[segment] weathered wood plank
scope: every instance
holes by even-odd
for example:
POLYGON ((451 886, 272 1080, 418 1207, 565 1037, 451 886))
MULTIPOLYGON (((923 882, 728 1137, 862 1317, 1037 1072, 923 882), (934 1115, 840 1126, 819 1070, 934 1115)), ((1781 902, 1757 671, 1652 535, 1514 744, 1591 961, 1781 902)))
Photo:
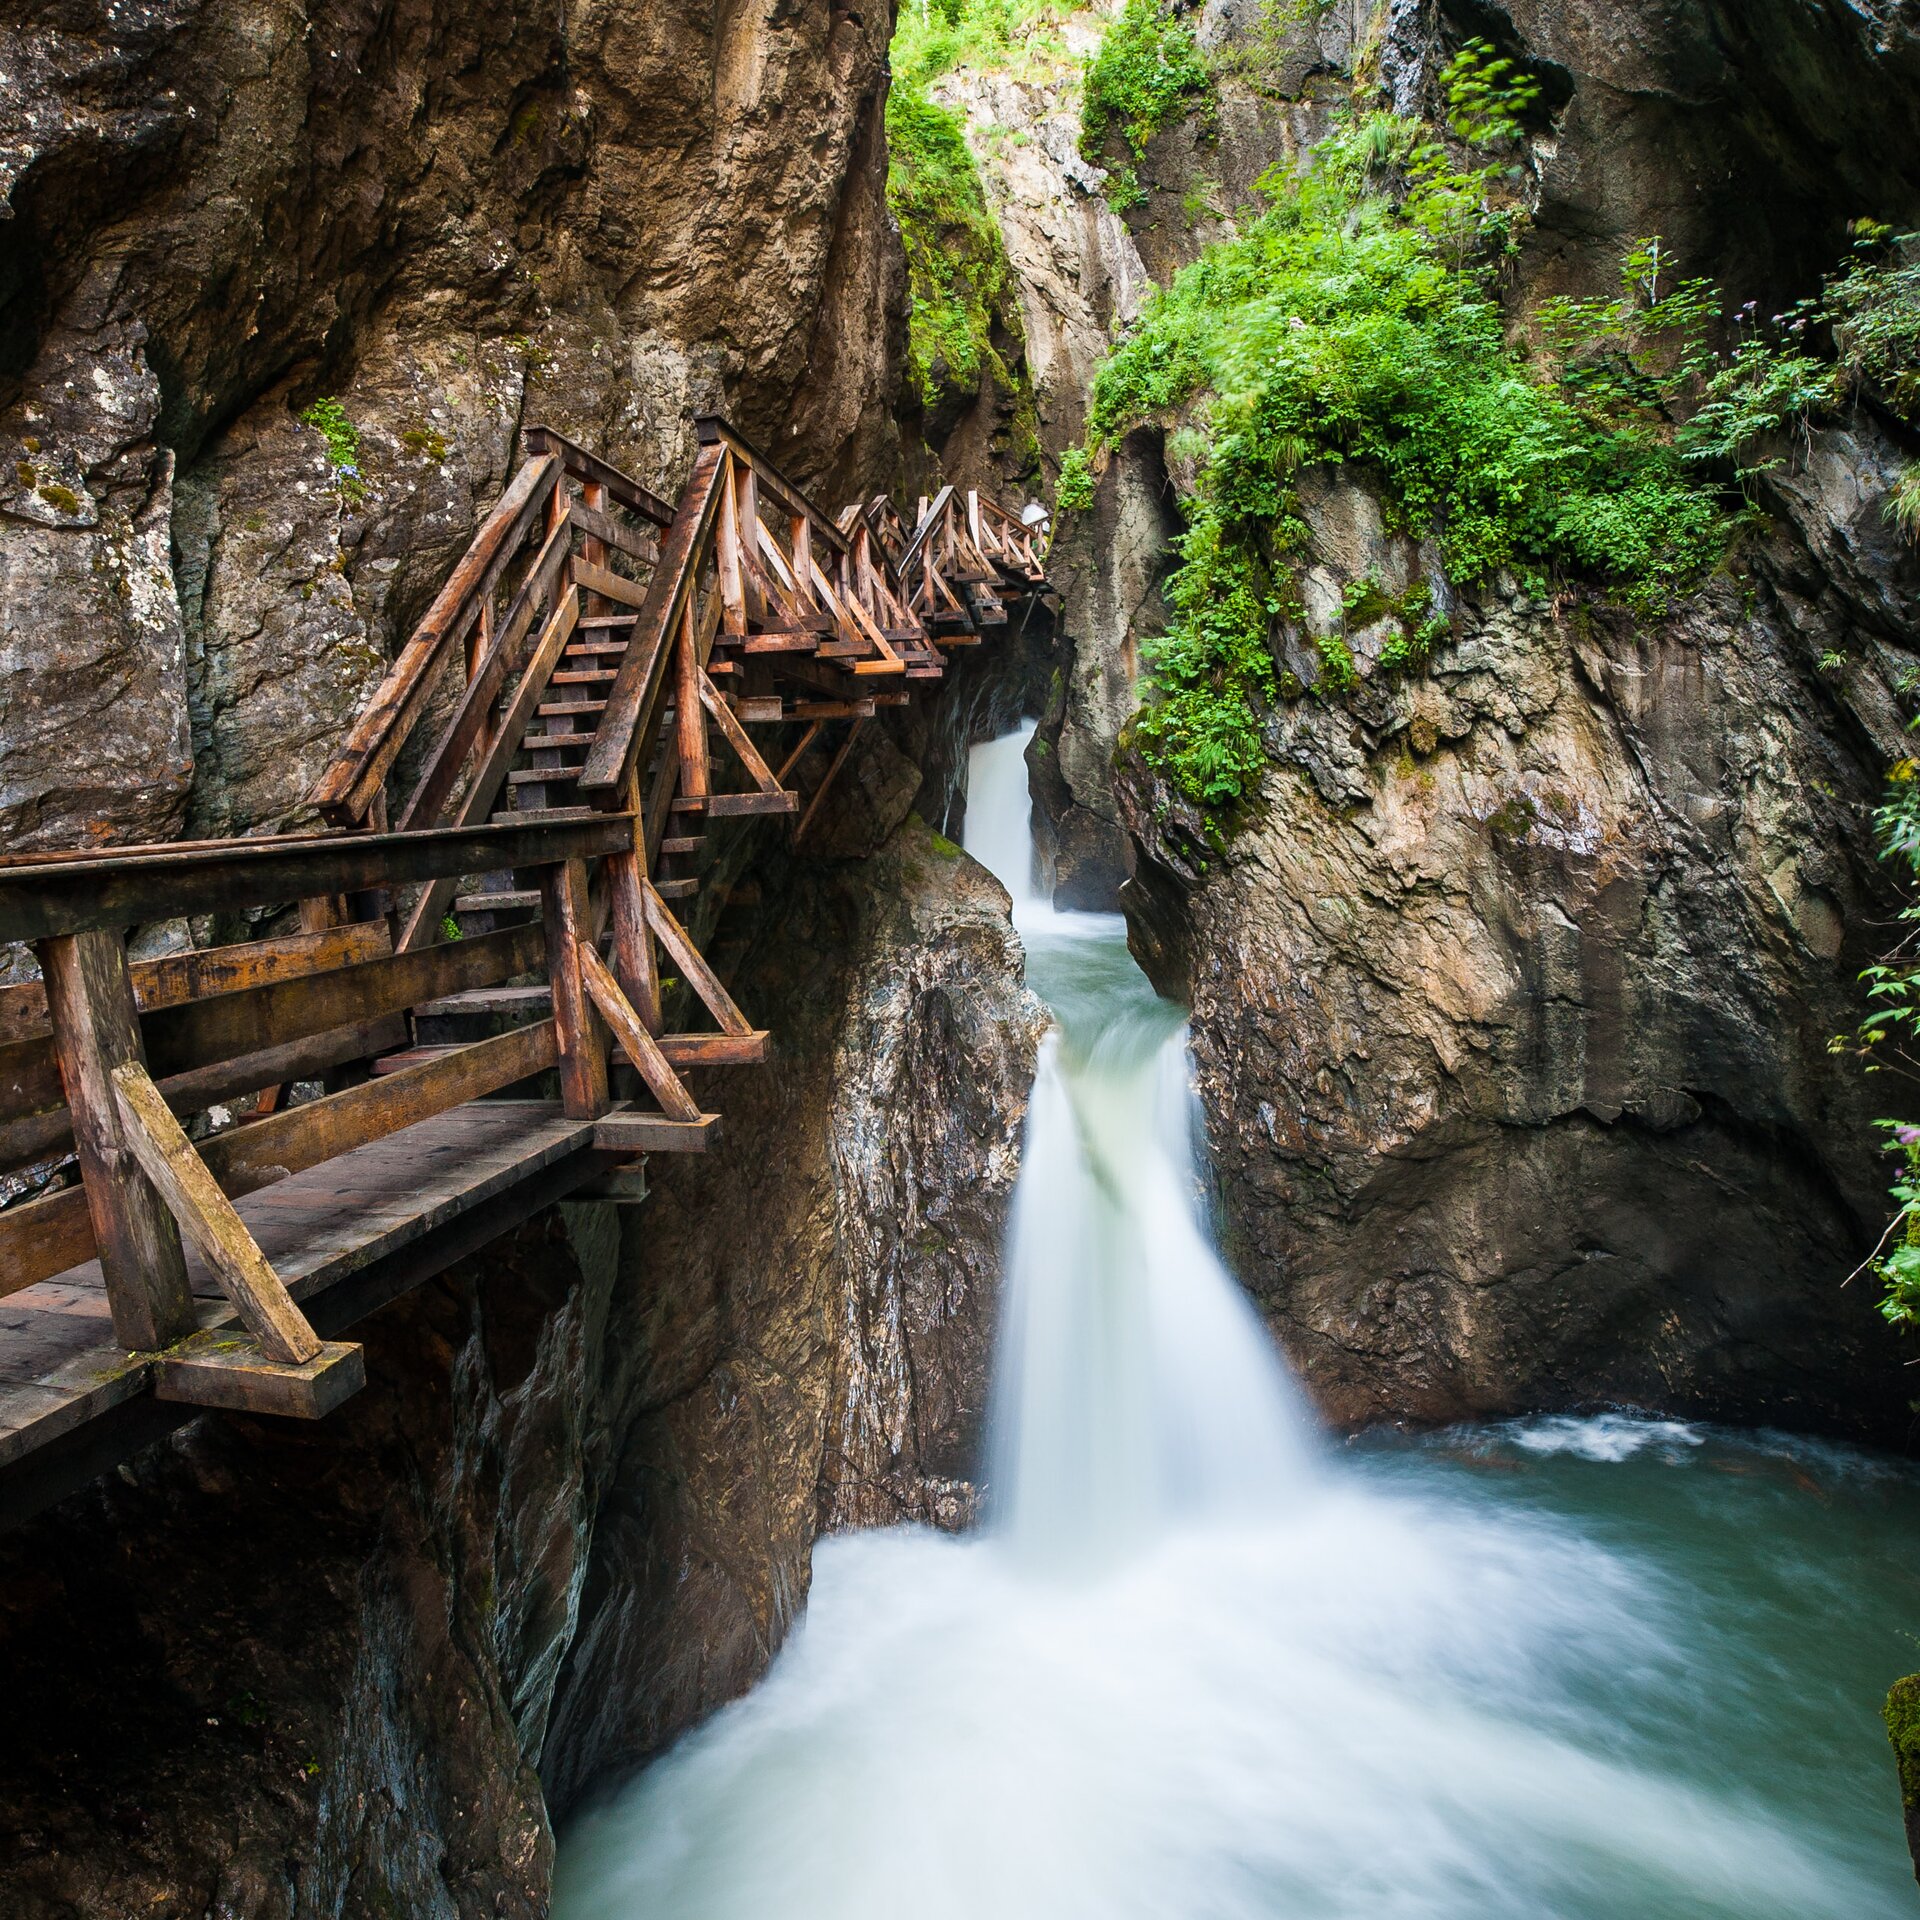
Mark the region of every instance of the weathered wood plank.
POLYGON ((365 819, 374 797, 424 707, 432 688, 433 672, 448 644, 462 635, 528 530, 533 527, 560 475, 560 462, 549 454, 524 462, 426 613, 310 795, 310 802, 336 824, 347 825, 365 819))
POLYGON ((134 1156, 225 1291, 267 1360, 282 1366, 302 1367, 318 1358, 321 1344, 206 1165, 202 1162, 143 1066, 132 1060, 114 1068, 111 1077, 128 1144, 134 1156))
MULTIPOLYGON (((142 1011, 375 957, 391 949, 385 921, 348 923, 265 940, 190 951, 130 963, 129 971, 137 1006, 142 1011)), ((45 1033, 48 1021, 44 984, 37 980, 0 988, 0 1045, 45 1033)))
POLYGON ((270 1358, 259 1344, 218 1329, 198 1333, 156 1358, 152 1388, 159 1399, 230 1411, 314 1420, 321 1418, 365 1386, 364 1348, 358 1343, 315 1342, 316 1353, 304 1363, 287 1363, 270 1358))
POLYGON ((618 982, 590 943, 579 947, 580 968, 588 993, 611 1029, 614 1037, 668 1117, 684 1121, 699 1118, 701 1110, 621 991, 618 982))
MULTIPOLYGON (((174 1114, 190 1115, 263 1089, 313 1077, 345 1062, 366 1058, 406 1042, 405 1018, 395 1014, 343 1027, 164 1079, 159 1084, 161 1094, 174 1114)), ((0 1125, 0 1166, 15 1166, 65 1150, 72 1141, 71 1117, 64 1104, 0 1125)))
POLYGON ((597 1149, 621 1153, 689 1151, 703 1152, 718 1130, 721 1116, 707 1113, 694 1120, 673 1120, 661 1116, 621 1112, 604 1117, 595 1123, 594 1142, 597 1149))
POLYGON ((645 605, 648 590, 644 585, 583 559, 576 559, 572 566, 575 583, 583 589, 599 593, 624 605, 640 608, 645 605))
POLYGON ((605 1111, 607 1104, 607 1064, 603 1043, 596 1027, 583 976, 586 955, 593 950, 591 940, 583 935, 590 914, 585 864, 572 861, 546 870, 542 875, 543 917, 549 983, 553 993, 554 1021, 558 1039, 563 1107, 570 1117, 587 1118, 605 1111))
POLYGON ((648 920, 661 943, 725 1033, 741 1035, 754 1031, 682 926, 662 900, 656 888, 650 885, 647 892, 648 920))
POLYGON ((191 1331, 195 1322, 180 1233, 153 1186, 142 1177, 115 1093, 114 1069, 142 1063, 141 1035, 121 936, 114 931, 90 930, 41 942, 37 950, 48 995, 55 1048, 72 1120, 84 1185, 81 1191, 91 1241, 99 1251, 116 1337, 131 1348, 158 1348, 191 1331))
POLYGON ((408 833, 320 835, 276 841, 224 841, 213 851, 157 846, 0 866, 0 941, 31 941, 92 928, 120 928, 149 921, 289 901, 321 893, 369 891, 447 876, 541 865, 571 857, 590 858, 615 849, 628 831, 617 814, 536 824, 471 825, 408 833))
POLYGON ((535 424, 526 430, 523 442, 530 453, 557 454, 575 477, 604 487, 613 499, 663 529, 672 523, 673 509, 665 500, 607 461, 550 427, 535 424))
POLYGON ((585 536, 617 549, 644 565, 652 566, 658 558, 658 542, 651 532, 644 536, 611 515, 585 504, 574 502, 569 509, 569 519, 574 528, 585 536))

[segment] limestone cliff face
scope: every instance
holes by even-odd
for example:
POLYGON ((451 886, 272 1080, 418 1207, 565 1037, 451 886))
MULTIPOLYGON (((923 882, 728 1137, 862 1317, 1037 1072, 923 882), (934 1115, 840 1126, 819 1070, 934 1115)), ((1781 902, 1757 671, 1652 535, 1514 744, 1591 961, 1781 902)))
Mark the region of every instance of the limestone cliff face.
POLYGON ((916 823, 864 860, 828 860, 789 873, 739 991, 779 1037, 776 1064, 727 1076, 725 1141, 703 1162, 650 1168, 657 1189, 643 1206, 567 1205, 365 1323, 370 1388, 312 1433, 210 1416, 0 1544, 0 1660, 8 1675, 8 1738, 0 1746, 0 1883, 9 1920, 94 1920, 104 1915, 471 1919, 544 1913, 555 1817, 599 1777, 641 1757, 754 1680, 805 1600, 811 1544, 821 1528, 916 1517, 951 1525, 970 1512, 1003 1222, 1040 1025, 998 883, 916 823))
POLYGON ((0 33, 0 622, 0 837, 12 849, 282 824, 505 477, 518 425, 545 418, 666 489, 683 474, 691 412, 715 406, 805 480, 850 488, 887 479, 902 289, 884 206, 884 59, 890 11, 763 5, 661 9, 619 0, 484 9, 165 0, 159 5, 26 7, 0 33), (318 398, 334 398, 358 441, 355 473, 341 477, 321 435, 294 416, 318 398))
MULTIPOLYGON (((1391 533, 1362 475, 1306 487, 1308 620, 1352 582, 1430 583, 1454 630, 1419 677, 1367 679, 1352 700, 1285 702, 1267 727, 1274 762, 1238 833, 1216 836, 1140 766, 1127 770, 1119 797, 1143 855, 1129 899, 1138 949, 1165 988, 1189 998, 1226 1232, 1238 1264, 1334 1419, 1436 1418, 1616 1399, 1901 1438, 1911 1389, 1863 1281, 1841 1288, 1885 1218, 1870 1087, 1826 1043, 1859 1017, 1858 971, 1882 944, 1891 907, 1867 823, 1889 763, 1901 753, 1920 613, 1920 565, 1881 510, 1905 454, 1900 427, 1864 409, 1768 481, 1769 530, 1740 567, 1664 620, 1637 621, 1581 592, 1539 602, 1509 581, 1455 595, 1430 551, 1391 533)), ((1557 116, 1528 159, 1534 218, 1513 298, 1602 288, 1635 235, 1664 232, 1696 269, 1767 297, 1808 291, 1845 245, 1844 221, 1869 207, 1910 224, 1919 194, 1897 167, 1868 181, 1807 165, 1818 102, 1839 87, 1858 101, 1860 120, 1827 124, 1827 146, 1899 136, 1918 42, 1894 13, 1773 7, 1768 32, 1715 6, 1436 8, 1407 2, 1379 12, 1333 7, 1302 23, 1257 96, 1224 87, 1217 140, 1176 129, 1150 157, 1150 220, 1204 167, 1244 184, 1261 159, 1307 142, 1344 67, 1365 58, 1403 106, 1417 106, 1448 45, 1477 31, 1538 62, 1557 116)), ((1203 30, 1224 45, 1247 24, 1219 5, 1203 30)), ((1363 677, 1377 648, 1350 635, 1363 677)), ((1311 683, 1305 652, 1282 662, 1311 683)))

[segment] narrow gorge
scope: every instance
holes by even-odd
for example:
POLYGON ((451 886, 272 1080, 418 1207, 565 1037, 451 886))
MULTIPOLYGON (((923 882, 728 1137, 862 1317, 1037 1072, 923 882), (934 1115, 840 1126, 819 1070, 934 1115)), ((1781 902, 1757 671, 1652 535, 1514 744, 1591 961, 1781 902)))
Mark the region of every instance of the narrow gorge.
MULTIPOLYGON (((364 937, 395 967, 415 933, 487 987, 361 1009, 366 1044, 298 1055, 257 1108, 168 1081, 164 1001, 126 1016, 206 1167, 257 1124, 552 1025, 555 1050, 470 1105, 575 1115, 577 1044, 598 1050, 603 1131, 400 1277, 317 1337, 363 1349, 365 1385, 320 1419, 140 1401, 94 1444, 7 1453, 52 1388, 30 1339, 79 1298, 61 1261, 0 1280, 0 1911, 23 1920, 433 1920, 1166 1914, 1237 1920, 1856 1920, 1911 1911, 1920 1863, 1920 1388, 1920 1125, 1909 1125, 1920 777, 1920 26, 1900 1, 904 0, 901 6, 403 8, 77 0, 0 24, 0 890, 60 899, 60 862, 141 850, 377 843, 489 823, 491 753, 505 821, 585 837, 630 814, 641 919, 622 921, 612 846, 265 904, 173 899, 113 925, 134 988, 201 953, 364 937), (347 817, 318 801, 505 510, 534 560, 499 565, 347 817), (601 797, 595 767, 654 616, 675 656, 601 797), (558 972, 570 860, 580 869, 580 1042, 558 972), (983 516, 1043 553, 1044 580, 984 562, 983 516), (565 616, 540 541, 578 542, 565 616), (547 448, 555 507, 513 505, 547 448)), ((82 1084, 40 932, 0 951, 0 1224, 81 1191, 108 1270, 82 1084)))

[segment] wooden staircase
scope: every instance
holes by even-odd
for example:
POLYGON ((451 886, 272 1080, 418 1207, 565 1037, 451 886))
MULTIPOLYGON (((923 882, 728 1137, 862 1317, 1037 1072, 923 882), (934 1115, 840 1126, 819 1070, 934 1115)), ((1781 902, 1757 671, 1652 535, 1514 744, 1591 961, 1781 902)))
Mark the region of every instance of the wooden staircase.
POLYGON ((776 822, 803 841, 865 724, 942 682, 951 648, 973 644, 1046 594, 1040 528, 951 487, 922 502, 911 530, 884 496, 830 517, 722 421, 701 419, 693 471, 674 505, 549 428, 526 433, 524 459, 312 792, 324 832, 0 860, 0 939, 34 943, 46 983, 0 989, 0 1170, 70 1161, 80 1180, 0 1211, 0 1525, 202 1405, 316 1418, 360 1383, 359 1347, 330 1337, 362 1314, 569 1191, 616 1191, 647 1152, 705 1150, 718 1126, 682 1076, 763 1061, 768 1047, 688 928, 725 925, 708 889, 722 835, 776 822), (160 962, 129 963, 126 929, 152 920, 237 911, 266 916, 266 938, 160 962))

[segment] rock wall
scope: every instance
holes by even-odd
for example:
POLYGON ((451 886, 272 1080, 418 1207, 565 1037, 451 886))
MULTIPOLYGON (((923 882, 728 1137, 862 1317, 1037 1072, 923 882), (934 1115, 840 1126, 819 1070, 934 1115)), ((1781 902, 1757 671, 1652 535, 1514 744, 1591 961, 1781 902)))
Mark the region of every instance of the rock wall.
POLYGON ((713 406, 828 496, 887 481, 896 455, 892 418, 904 294, 884 205, 886 9, 511 4, 479 13, 429 0, 395 9, 204 0, 109 6, 31 7, 0 32, 0 212, 0 837, 12 849, 282 825, 503 481, 519 425, 545 419, 669 491, 685 472, 692 412, 713 406), (294 416, 317 399, 334 399, 353 434, 333 449, 294 416))
POLYGON ((727 1115, 724 1141, 702 1160, 650 1165, 656 1190, 643 1206, 565 1205, 355 1329, 369 1349, 369 1389, 313 1432, 210 1415, 0 1543, 0 1661, 9 1675, 7 1739, 0 1743, 0 1883, 9 1920, 97 1920, 102 1914, 447 1920, 544 1914, 556 1816, 609 1771, 634 1762, 755 1679, 805 1599, 811 1543, 822 1528, 916 1517, 953 1525, 970 1513, 1001 1235, 1040 1024, 997 882, 916 822, 865 859, 826 860, 774 880, 779 908, 737 985, 777 1036, 778 1060, 710 1089, 727 1115))
MULTIPOLYGON (((1210 827, 1138 764, 1120 780, 1120 802, 1143 855, 1129 898, 1137 949, 1163 987, 1190 1000, 1224 1224, 1235 1259, 1333 1419, 1448 1418, 1615 1399, 1901 1440, 1912 1390, 1864 1280, 1842 1287, 1883 1223, 1885 1176, 1869 1121, 1883 1102, 1826 1043, 1859 1017, 1858 969, 1877 953, 1893 906, 1867 818, 1904 736, 1920 615, 1920 564, 1882 514, 1906 432, 1869 409, 1820 435, 1765 486, 1770 529, 1723 579, 1663 620, 1637 620, 1579 591, 1536 600, 1510 581, 1455 595, 1428 550, 1392 533, 1363 475, 1306 486, 1308 614, 1353 581, 1430 581, 1454 631, 1417 678, 1366 680, 1352 700, 1283 702, 1267 728, 1274 764, 1237 832, 1210 827)), ((1826 122, 1822 148, 1901 137, 1915 37, 1892 13, 1836 15, 1782 1, 1765 32, 1717 7, 1433 6, 1322 9, 1264 47, 1256 99, 1223 84, 1216 132, 1172 129, 1150 153, 1148 223, 1210 167, 1232 184, 1310 139, 1328 98, 1361 61, 1402 107, 1418 106, 1451 45, 1475 32, 1534 62, 1556 116, 1525 159, 1534 221, 1510 291, 1516 310, 1552 291, 1604 289, 1633 238, 1660 231, 1741 297, 1811 292, 1862 210, 1911 225, 1920 195, 1900 167, 1860 179, 1852 158, 1824 173, 1807 159, 1821 100, 1840 87, 1860 103, 1854 123, 1826 122)), ((1244 10, 1210 5, 1202 32, 1218 49, 1253 31, 1244 10)))

